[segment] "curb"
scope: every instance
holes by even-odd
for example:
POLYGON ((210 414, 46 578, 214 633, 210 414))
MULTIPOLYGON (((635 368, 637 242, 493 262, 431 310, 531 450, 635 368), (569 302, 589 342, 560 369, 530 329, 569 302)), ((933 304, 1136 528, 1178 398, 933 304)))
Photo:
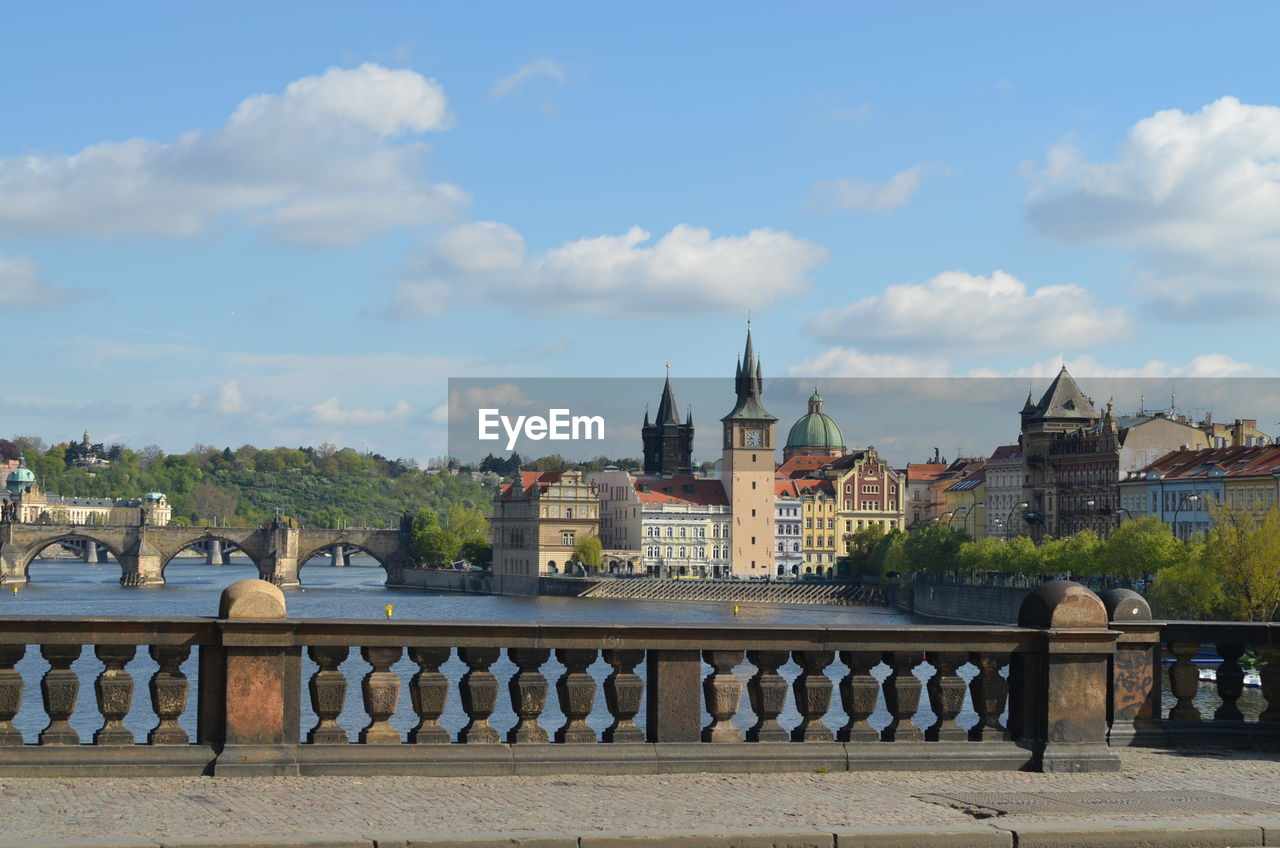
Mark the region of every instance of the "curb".
POLYGON ((708 830, 601 832, 577 835, 528 832, 473 833, 370 834, 348 839, 337 838, 277 837, 213 839, 168 838, 154 839, 41 839, 0 841, 0 848, 643 848, 647 846, 666 848, 916 848, 922 845, 945 845, 949 848, 1256 848, 1280 845, 1280 817, 1249 823, 1226 818, 1203 818, 1191 821, 1137 822, 1000 822, 954 825, 846 828, 830 831, 785 830, 732 833, 708 830))

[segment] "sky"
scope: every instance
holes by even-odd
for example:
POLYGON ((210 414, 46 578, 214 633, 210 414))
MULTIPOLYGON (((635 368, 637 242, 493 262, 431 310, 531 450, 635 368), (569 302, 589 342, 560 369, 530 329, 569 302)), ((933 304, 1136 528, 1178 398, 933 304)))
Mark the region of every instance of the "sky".
MULTIPOLYGON (((731 378, 748 319, 768 378, 1005 376, 1042 388, 1064 362, 1079 379, 1274 377, 1273 330, 1280 307, 1280 92, 1273 40, 1280 14, 1274 4, 1080 4, 650 3, 640 9, 616 4, 216 3, 7 7, 0 35, 0 312, 6 325, 1 433, 67 440, 88 429, 96 441, 165 447, 334 444, 422 461, 446 452, 448 378, 652 378, 655 404, 667 363, 674 378, 725 377, 726 408, 701 415, 708 424, 731 406, 731 378)), ((774 410, 786 422, 804 409, 774 410)))

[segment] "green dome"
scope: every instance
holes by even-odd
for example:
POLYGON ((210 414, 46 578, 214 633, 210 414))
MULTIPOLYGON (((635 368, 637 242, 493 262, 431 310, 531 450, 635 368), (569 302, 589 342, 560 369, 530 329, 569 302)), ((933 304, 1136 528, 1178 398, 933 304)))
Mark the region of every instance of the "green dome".
POLYGON ((158 501, 165 498, 164 493, 156 492, 149 492, 143 495, 145 500, 150 501, 158 501))
POLYGON ((34 484, 36 480, 34 473, 23 464, 9 473, 6 480, 6 487, 10 492, 24 491, 28 490, 34 484))
POLYGON ((823 411, 823 400, 816 389, 809 401, 809 412, 798 419, 790 429, 785 447, 789 449, 794 448, 822 448, 826 449, 837 448, 843 449, 845 445, 842 434, 834 419, 823 411))

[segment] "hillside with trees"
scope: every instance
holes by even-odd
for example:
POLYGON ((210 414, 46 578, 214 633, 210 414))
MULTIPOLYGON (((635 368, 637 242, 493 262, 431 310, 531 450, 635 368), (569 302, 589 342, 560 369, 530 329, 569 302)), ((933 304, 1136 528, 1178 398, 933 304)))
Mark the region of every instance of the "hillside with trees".
POLYGON ((45 491, 68 497, 138 498, 150 490, 164 493, 173 507, 175 521, 252 526, 270 521, 279 511, 308 527, 359 526, 396 527, 402 514, 429 510, 445 520, 456 505, 487 515, 497 474, 476 474, 420 469, 412 460, 392 459, 326 443, 316 447, 258 449, 248 444, 235 449, 198 445, 185 453, 167 454, 154 444, 137 451, 123 445, 91 445, 92 453, 110 465, 87 467, 79 461, 84 451, 79 440, 48 445, 37 436, 0 440, 0 459, 24 458, 45 491))

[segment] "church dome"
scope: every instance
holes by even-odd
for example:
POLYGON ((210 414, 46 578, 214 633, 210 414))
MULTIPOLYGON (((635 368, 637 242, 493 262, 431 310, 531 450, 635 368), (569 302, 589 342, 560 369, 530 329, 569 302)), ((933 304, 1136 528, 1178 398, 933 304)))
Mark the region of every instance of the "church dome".
POLYGON ((36 478, 33 472, 23 464, 9 473, 6 480, 6 488, 11 492, 27 492, 35 482, 36 478))
POLYGON ((841 431, 834 419, 823 411, 823 400, 816 389, 809 400, 809 412, 798 419, 790 429, 785 447, 789 449, 794 448, 804 448, 843 449, 845 445, 841 431))

